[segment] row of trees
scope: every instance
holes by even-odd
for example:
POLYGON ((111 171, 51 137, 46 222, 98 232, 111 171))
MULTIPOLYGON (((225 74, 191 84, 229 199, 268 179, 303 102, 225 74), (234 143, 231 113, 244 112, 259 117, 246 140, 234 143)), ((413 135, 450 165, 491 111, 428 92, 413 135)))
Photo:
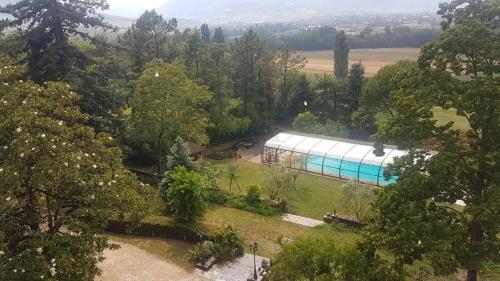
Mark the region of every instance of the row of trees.
MULTIPOLYGON (((354 36, 349 36, 348 41, 352 49, 367 48, 419 48, 428 43, 438 39, 441 32, 438 28, 422 28, 400 27, 386 27, 384 32, 376 32, 369 27, 354 36)), ((273 49, 280 50, 287 46, 300 50, 311 51, 326 50, 330 49, 335 44, 337 29, 325 26, 323 27, 312 28, 278 35, 264 32, 259 33, 265 40, 267 46, 273 49)))

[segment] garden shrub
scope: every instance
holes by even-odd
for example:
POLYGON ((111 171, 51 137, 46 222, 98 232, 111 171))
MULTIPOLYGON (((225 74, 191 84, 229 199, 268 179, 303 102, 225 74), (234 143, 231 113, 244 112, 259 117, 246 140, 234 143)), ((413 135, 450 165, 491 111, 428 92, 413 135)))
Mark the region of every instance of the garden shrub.
POLYGON ((183 166, 179 166, 171 173, 172 183, 169 187, 167 193, 167 199, 169 207, 173 211, 176 221, 186 223, 192 222, 203 214, 207 206, 209 196, 209 192, 197 172, 189 171, 183 166))
POLYGON ((259 204, 254 205, 248 204, 246 196, 231 196, 224 205, 228 207, 234 208, 246 211, 265 216, 273 216, 282 214, 280 206, 276 203, 272 201, 268 200, 261 200, 259 204))
POLYGON ((220 205, 224 205, 227 201, 228 199, 228 195, 226 192, 218 190, 211 190, 209 196, 209 202, 212 203, 220 205))
POLYGON ((193 250, 191 252, 192 257, 193 261, 197 262, 198 263, 204 263, 210 259, 212 257, 216 255, 216 246, 214 242, 210 241, 204 241, 202 242, 197 244, 193 250))
POLYGON ((214 239, 213 239, 216 249, 216 255, 215 255, 218 260, 226 260, 231 259, 235 257, 243 255, 244 251, 244 244, 243 240, 235 228, 229 225, 223 225, 218 228, 215 232, 214 239))
POLYGON ((259 205, 261 202, 260 196, 261 194, 261 188, 257 185, 252 185, 248 187, 248 189, 246 197, 246 203, 253 206, 259 205))

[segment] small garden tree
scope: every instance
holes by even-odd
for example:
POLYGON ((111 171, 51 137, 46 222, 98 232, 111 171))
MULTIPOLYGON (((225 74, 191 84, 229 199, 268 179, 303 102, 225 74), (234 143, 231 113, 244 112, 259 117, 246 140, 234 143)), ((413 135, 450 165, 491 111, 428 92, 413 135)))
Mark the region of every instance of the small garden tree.
POLYGON ((269 190, 269 196, 271 200, 276 200, 281 190, 293 186, 293 177, 289 170, 284 166, 280 164, 275 164, 270 167, 267 173, 266 178, 266 183, 269 190))
POLYGON ((355 215, 357 220, 362 220, 369 208, 371 202, 375 195, 373 191, 372 187, 358 182, 350 181, 344 185, 341 200, 343 206, 351 211, 355 215))
POLYGON ((285 164, 289 169, 289 173, 291 174, 292 180, 292 185, 295 189, 296 185, 296 182, 299 176, 306 170, 307 162, 307 157, 302 155, 295 155, 286 160, 285 164))
POLYGON ((167 171, 171 171, 175 170, 179 166, 183 166, 190 171, 199 169, 198 165, 191 156, 191 152, 188 146, 180 136, 178 136, 173 144, 167 157, 167 171))
POLYGON ((170 208, 173 211, 175 218, 178 222, 187 223, 193 222, 196 218, 200 217, 206 209, 209 196, 208 190, 197 173, 192 171, 188 171, 184 166, 178 166, 170 175, 172 182, 167 191, 167 201, 170 208))

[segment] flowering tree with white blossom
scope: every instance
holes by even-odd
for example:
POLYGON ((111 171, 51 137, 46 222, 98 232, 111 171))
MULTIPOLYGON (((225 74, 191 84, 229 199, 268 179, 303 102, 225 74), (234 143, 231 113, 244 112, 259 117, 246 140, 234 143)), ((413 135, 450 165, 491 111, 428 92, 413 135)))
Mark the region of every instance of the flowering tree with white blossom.
POLYGON ((149 193, 148 188, 140 183, 123 165, 121 152, 109 135, 103 134, 96 135, 92 129, 82 124, 89 118, 80 112, 76 105, 77 97, 65 83, 48 83, 42 86, 18 80, 23 71, 22 67, 12 66, 5 59, 0 60, 0 280, 25 280, 92 281, 99 271, 96 264, 103 259, 102 252, 112 246, 103 233, 109 219, 121 217, 137 222, 147 211, 146 197, 149 193))

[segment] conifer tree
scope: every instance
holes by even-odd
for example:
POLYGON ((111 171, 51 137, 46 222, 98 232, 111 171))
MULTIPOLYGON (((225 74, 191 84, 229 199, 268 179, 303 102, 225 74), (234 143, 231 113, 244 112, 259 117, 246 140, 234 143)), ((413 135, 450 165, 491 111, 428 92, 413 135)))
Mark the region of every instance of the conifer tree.
POLYGON ((344 32, 345 31, 341 31, 336 33, 336 37, 334 55, 334 73, 335 77, 339 79, 343 79, 347 77, 348 73, 348 63, 349 49, 346 36, 344 32))
POLYGON ((81 69, 89 61, 83 53, 70 43, 69 38, 75 36, 91 41, 95 39, 83 30, 82 27, 112 29, 111 25, 104 23, 102 16, 97 14, 98 11, 107 9, 109 7, 105 0, 90 0, 86 1, 76 0, 37 0, 33 1, 23 0, 0 8, 0 13, 8 14, 13 17, 2 21, 2 27, 24 27, 23 38, 27 43, 27 57, 29 69, 29 74, 35 82, 54 81, 62 79, 70 70, 81 69))
POLYGON ((199 168, 197 164, 191 156, 191 152, 188 146, 180 136, 178 136, 173 144, 167 157, 167 170, 172 171, 179 166, 182 166, 189 170, 196 170, 199 168))

